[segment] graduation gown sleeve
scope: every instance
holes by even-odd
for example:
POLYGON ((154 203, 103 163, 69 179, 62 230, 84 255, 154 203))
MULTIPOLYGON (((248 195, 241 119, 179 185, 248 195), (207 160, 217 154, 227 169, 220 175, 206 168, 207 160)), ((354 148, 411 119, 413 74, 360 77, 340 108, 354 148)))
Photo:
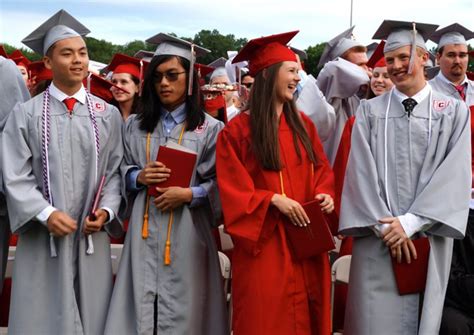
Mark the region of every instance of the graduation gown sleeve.
POLYGON ((226 227, 227 231, 235 238, 250 242, 255 246, 257 242, 261 241, 264 236, 268 236, 274 228, 276 220, 266 220, 270 207, 271 198, 275 193, 270 191, 256 188, 252 179, 242 161, 241 142, 247 139, 240 137, 236 137, 235 134, 231 134, 228 127, 225 127, 219 135, 217 143, 216 164, 218 173, 217 178, 219 190, 223 207, 224 221, 229 223, 226 227))

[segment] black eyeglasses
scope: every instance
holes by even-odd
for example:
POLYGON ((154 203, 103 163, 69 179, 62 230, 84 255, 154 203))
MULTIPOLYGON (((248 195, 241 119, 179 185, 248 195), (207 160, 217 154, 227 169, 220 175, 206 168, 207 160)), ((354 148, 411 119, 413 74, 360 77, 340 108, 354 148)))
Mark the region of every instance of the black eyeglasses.
POLYGON ((249 89, 251 89, 253 83, 242 83, 242 85, 249 89))
POLYGON ((170 82, 172 82, 177 81, 180 74, 182 74, 186 73, 185 71, 181 72, 179 72, 169 71, 164 73, 158 72, 154 72, 153 77, 154 83, 161 83, 164 77, 170 82))

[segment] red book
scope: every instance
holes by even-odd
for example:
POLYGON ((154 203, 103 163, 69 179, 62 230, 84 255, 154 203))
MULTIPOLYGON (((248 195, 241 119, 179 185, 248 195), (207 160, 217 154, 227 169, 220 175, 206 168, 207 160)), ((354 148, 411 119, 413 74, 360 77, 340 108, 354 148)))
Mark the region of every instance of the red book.
POLYGON ((319 200, 314 200, 304 204, 303 207, 311 222, 305 227, 296 226, 292 223, 288 221, 285 225, 285 229, 289 245, 292 251, 293 260, 302 260, 322 254, 335 248, 334 240, 329 227, 327 219, 321 209, 319 200))
POLYGON ((392 264, 399 294, 402 295, 418 293, 424 292, 426 283, 429 257, 430 247, 428 238, 424 237, 411 241, 414 243, 417 253, 417 260, 412 259, 410 265, 403 260, 402 263, 398 263, 396 259, 392 257, 392 264))
POLYGON ((160 146, 158 152, 156 160, 164 164, 168 168, 172 170, 170 176, 166 181, 156 184, 150 185, 148 188, 148 195, 158 197, 160 194, 156 189, 156 187, 164 188, 174 186, 186 188, 189 187, 191 182, 197 157, 197 154, 186 148, 173 142, 169 142, 164 146, 160 146))

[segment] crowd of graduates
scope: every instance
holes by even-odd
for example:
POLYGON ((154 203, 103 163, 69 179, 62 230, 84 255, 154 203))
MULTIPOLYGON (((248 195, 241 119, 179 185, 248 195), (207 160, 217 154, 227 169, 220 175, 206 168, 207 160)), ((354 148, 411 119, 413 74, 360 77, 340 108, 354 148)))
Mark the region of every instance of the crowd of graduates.
POLYGON ((100 73, 90 73, 85 37, 90 31, 66 11, 60 10, 21 41, 44 58, 32 64, 19 50, 8 55, 0 45, 0 143, 1 147, 0 268, 3 281, 9 248, 16 247, 11 283, 4 285, 2 303, 11 290, 10 305, 0 307, 9 334, 259 334, 328 334, 343 329, 344 334, 474 334, 473 229, 471 113, 474 109, 474 83, 467 69, 469 54, 467 43, 474 33, 457 23, 441 28, 432 24, 385 20, 372 37, 380 42, 369 48, 353 38, 353 26, 326 43, 317 78, 304 70, 305 53, 288 45, 298 30, 252 39, 243 48, 205 66, 197 61, 210 50, 162 32, 146 40, 157 47, 155 52, 140 51, 133 57, 118 53, 100 73), (221 247, 216 230, 221 224, 232 239, 232 313, 229 319, 218 254, 221 247), (335 239, 340 240, 339 256, 352 255, 349 285, 338 287, 331 305, 330 253, 335 239), (123 244, 118 272, 112 274, 111 243, 123 244), (428 39, 438 45, 434 56, 425 48, 428 39))

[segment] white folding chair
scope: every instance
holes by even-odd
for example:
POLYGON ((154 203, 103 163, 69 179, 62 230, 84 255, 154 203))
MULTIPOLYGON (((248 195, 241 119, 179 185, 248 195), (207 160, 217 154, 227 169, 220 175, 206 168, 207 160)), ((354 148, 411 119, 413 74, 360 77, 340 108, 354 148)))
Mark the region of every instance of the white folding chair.
POLYGON ((122 252, 123 246, 122 244, 111 244, 111 254, 112 266, 113 274, 115 275, 117 274, 122 252))
POLYGON ((232 304, 231 287, 230 282, 232 277, 231 270, 231 266, 230 259, 222 252, 218 251, 219 258, 221 271, 222 276, 224 280, 224 291, 229 317, 229 324, 231 330, 232 314, 232 304))
MULTIPOLYGON (((349 283, 350 266, 351 260, 351 255, 346 255, 337 259, 333 264, 331 268, 331 320, 333 320, 334 308, 334 294, 336 284, 345 283, 345 284, 349 283)), ((333 328, 333 335, 342 335, 342 332, 335 332, 333 328)))
POLYGON ((221 247, 223 251, 232 250, 234 246, 232 241, 231 236, 224 231, 224 225, 220 225, 218 228, 220 240, 221 242, 221 247))

